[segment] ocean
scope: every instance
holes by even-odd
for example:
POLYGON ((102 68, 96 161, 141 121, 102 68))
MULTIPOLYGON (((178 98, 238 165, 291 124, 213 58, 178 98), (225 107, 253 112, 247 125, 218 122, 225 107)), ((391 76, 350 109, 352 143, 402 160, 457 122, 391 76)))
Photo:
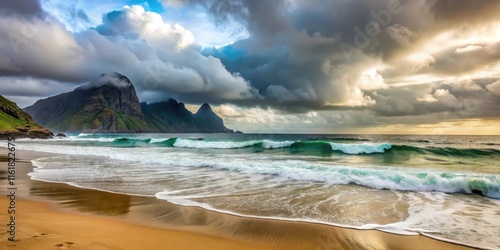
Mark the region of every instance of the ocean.
POLYGON ((63 156, 48 157, 34 160, 35 170, 30 175, 33 179, 133 195, 151 196, 184 206, 197 206, 216 211, 244 216, 311 222, 361 229, 373 229, 400 234, 411 235, 419 234, 485 248, 500 249, 500 136, 441 136, 355 135, 216 134, 82 134, 49 140, 19 139, 17 145, 19 149, 63 154, 63 156))

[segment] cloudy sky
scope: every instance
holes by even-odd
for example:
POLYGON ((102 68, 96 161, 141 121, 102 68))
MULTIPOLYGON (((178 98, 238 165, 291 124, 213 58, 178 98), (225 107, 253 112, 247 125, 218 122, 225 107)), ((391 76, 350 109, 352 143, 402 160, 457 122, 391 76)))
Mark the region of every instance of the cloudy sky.
POLYGON ((202 103, 209 102, 230 128, 248 132, 283 133, 465 134, 500 134, 500 9, 500 1, 496 0, 233 0, 116 0, 109 1, 85 0, 62 1, 52 0, 1 0, 0 5, 0 93, 23 107, 29 106, 39 99, 69 91, 96 78, 102 73, 116 71, 129 77, 136 87, 141 101, 154 102, 175 98, 194 110, 202 103))

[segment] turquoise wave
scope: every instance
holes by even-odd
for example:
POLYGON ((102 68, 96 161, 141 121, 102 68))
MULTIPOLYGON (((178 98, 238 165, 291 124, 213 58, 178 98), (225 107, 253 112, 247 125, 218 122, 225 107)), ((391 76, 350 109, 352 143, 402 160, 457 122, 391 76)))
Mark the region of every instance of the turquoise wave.
MULTIPOLYGON (((409 155, 407 154, 424 155, 431 155, 449 157, 474 158, 489 157, 500 157, 500 150, 493 148, 464 148, 450 147, 418 146, 402 145, 386 143, 362 142, 351 142, 343 143, 324 140, 298 141, 249 140, 243 141, 228 141, 181 138, 148 139, 130 138, 120 138, 112 139, 111 145, 121 147, 138 147, 147 146, 188 148, 199 149, 237 149, 250 148, 257 152, 280 149, 289 151, 291 153, 330 154, 344 154, 359 155, 382 154, 409 155)), ((92 140, 102 143, 109 143, 108 137, 102 140, 94 138, 92 140)))

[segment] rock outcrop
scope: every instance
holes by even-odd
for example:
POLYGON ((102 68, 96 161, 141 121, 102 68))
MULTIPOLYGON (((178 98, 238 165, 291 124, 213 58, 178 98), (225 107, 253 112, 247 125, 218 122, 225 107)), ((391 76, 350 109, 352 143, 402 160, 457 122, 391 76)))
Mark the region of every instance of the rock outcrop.
POLYGON ((226 128, 224 125, 223 119, 216 115, 213 111, 208 103, 204 103, 198 110, 194 115, 197 126, 202 130, 200 131, 206 133, 221 132, 231 133, 235 131, 226 128))
POLYGON ((127 77, 115 72, 110 74, 103 74, 97 79, 89 83, 70 92, 38 101, 33 105, 25 109, 37 122, 54 130, 65 132, 120 132, 124 133, 131 132, 149 132, 149 128, 145 121, 135 89, 127 77))

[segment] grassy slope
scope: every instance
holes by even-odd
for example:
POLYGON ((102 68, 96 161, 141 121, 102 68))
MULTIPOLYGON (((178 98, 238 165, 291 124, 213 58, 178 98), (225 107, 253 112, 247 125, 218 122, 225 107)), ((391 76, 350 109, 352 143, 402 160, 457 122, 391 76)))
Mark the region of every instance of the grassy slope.
POLYGON ((52 124, 52 127, 64 131, 78 131, 82 130, 84 131, 89 130, 96 129, 95 124, 97 121, 100 124, 109 125, 102 117, 104 113, 109 112, 113 113, 118 118, 116 126, 116 129, 124 131, 147 131, 151 130, 149 126, 143 121, 135 117, 130 116, 119 112, 111 108, 107 105, 103 105, 99 107, 95 107, 91 109, 85 109, 78 112, 70 116, 57 124, 52 124))
POLYGON ((118 128, 128 130, 135 130, 139 129, 144 131, 148 131, 152 130, 148 124, 144 121, 132 116, 120 113, 121 112, 116 112, 116 116, 117 115, 119 119, 118 128))
POLYGON ((33 121, 30 116, 20 109, 15 103, 10 101, 2 96, 0 96, 0 107, 7 107, 9 108, 19 115, 21 119, 12 116, 6 113, 0 109, 0 130, 5 131, 17 131, 15 127, 22 127, 29 126, 33 128, 41 127, 33 121))

